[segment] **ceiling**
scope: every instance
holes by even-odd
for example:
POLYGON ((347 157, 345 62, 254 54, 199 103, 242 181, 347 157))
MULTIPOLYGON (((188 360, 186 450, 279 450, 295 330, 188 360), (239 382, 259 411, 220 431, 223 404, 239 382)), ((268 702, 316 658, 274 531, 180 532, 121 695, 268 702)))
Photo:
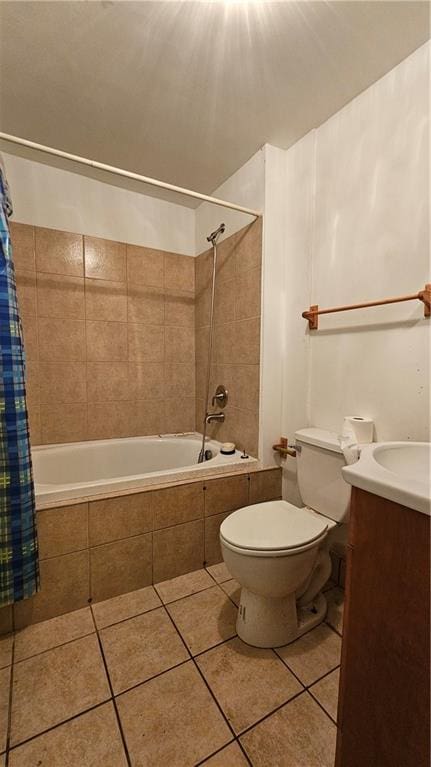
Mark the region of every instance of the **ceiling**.
POLYGON ((210 193, 267 141, 284 149, 318 125, 425 42, 429 35, 429 6, 427 2, 327 1, 242 2, 238 0, 136 2, 106 0, 85 2, 0 2, 1 55, 0 104, 0 130, 205 193, 210 193))

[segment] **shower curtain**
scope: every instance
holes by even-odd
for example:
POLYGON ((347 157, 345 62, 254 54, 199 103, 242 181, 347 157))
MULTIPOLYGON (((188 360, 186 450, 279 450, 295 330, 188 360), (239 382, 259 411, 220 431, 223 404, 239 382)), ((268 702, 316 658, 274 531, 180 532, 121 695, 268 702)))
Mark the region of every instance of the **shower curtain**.
POLYGON ((0 163, 0 607, 29 597, 39 589, 39 573, 35 505, 25 393, 25 363, 20 319, 18 310, 12 252, 8 221, 12 209, 5 175, 0 163))

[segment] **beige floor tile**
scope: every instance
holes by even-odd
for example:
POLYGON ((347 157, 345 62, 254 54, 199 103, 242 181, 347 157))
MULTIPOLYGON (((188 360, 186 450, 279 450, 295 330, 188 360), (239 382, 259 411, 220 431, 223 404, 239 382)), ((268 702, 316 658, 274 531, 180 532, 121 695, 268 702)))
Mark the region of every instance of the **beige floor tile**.
POLYGON ((339 686, 340 670, 336 669, 315 684, 310 689, 310 691, 332 718, 335 722, 337 719, 337 711, 339 686))
POLYGON ((238 637, 197 657, 197 663, 235 732, 239 733, 250 726, 304 689, 272 650, 255 648, 244 644, 238 637))
POLYGON ((14 658, 16 662, 61 645, 94 632, 95 630, 90 608, 86 607, 82 609, 29 626, 16 633, 15 640, 15 651, 14 658))
POLYGON ((213 587, 166 606, 183 638, 193 655, 203 651, 223 641, 232 637, 236 634, 236 619, 237 611, 233 604, 217 585, 213 587))
POLYGON ((5 750, 6 744, 8 724, 9 702, 10 683, 11 673, 11 667, 8 667, 0 670, 0 753, 5 750))
POLYGON ((327 623, 340 633, 342 633, 343 624, 344 602, 344 591, 337 587, 326 592, 325 595, 328 606, 326 620, 327 623))
POLYGON ((336 727, 312 698, 305 692, 259 724, 240 739, 254 767, 333 767, 335 754, 336 727))
POLYGON ((92 605, 93 614, 98 629, 100 629, 146 612, 160 606, 161 602, 152 585, 144 588, 133 591, 127 593, 92 605))
POLYGON ((70 721, 12 750, 9 755, 9 767, 32 767, 38 765, 45 767, 90 767, 128 767, 114 710, 113 705, 109 702, 70 721))
POLYGON ((340 664, 341 648, 341 639, 333 630, 324 624, 321 624, 314 629, 287 646, 275 650, 305 686, 308 686, 340 664))
POLYGON ((231 733, 193 663, 189 662, 158 677, 118 697, 117 704, 133 767, 191 767, 230 741, 232 737, 231 733))
POLYGON ((201 569, 154 585, 160 597, 165 604, 177 600, 206 589, 213 586, 214 582, 205 570, 201 569))
POLYGON ((100 633, 105 657, 112 686, 115 694, 122 692, 188 659, 189 655, 181 639, 164 609, 160 608, 104 629, 100 633))
POLYGON ((224 748, 208 760, 203 763, 203 767, 228 767, 248 767, 248 762, 236 741, 224 748))
POLYGON ((241 591, 241 587, 239 583, 235 579, 231 579, 220 584, 220 585, 223 590, 236 605, 239 606, 241 591))
POLYGON ((15 745, 81 712, 108 699, 110 693, 96 635, 89 635, 18 663, 14 667, 11 734, 11 744, 15 745))
POLYGON ((217 583, 222 583, 231 579, 231 575, 225 563, 221 561, 221 563, 208 567, 207 570, 217 583))
POLYGON ((0 668, 6 667, 11 664, 12 660, 12 652, 13 638, 12 634, 0 637, 0 668))

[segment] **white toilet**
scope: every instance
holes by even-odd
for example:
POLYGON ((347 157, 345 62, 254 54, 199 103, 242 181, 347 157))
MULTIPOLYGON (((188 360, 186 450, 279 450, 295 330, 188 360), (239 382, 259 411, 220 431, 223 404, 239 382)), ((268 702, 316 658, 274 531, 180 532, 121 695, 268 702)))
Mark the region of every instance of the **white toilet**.
POLYGON ((326 600, 321 590, 332 572, 328 547, 348 518, 350 487, 342 478, 341 469, 345 462, 336 434, 315 428, 308 428, 296 432, 298 483, 305 506, 299 508, 285 501, 272 501, 245 507, 234 512, 224 520, 220 528, 220 536, 223 558, 231 574, 242 586, 237 622, 237 634, 248 644, 258 647, 277 647, 289 643, 322 621, 326 613, 326 600))

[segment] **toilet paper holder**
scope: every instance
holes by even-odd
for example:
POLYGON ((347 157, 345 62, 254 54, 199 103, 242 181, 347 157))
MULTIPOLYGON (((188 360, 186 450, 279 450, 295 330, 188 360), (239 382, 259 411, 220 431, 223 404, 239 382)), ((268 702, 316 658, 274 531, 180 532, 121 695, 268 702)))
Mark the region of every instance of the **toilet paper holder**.
POLYGON ((299 445, 289 446, 288 443, 288 439, 284 437, 280 437, 279 443, 273 445, 272 449, 277 452, 283 457, 287 456, 296 457, 297 453, 301 452, 301 448, 299 445))

